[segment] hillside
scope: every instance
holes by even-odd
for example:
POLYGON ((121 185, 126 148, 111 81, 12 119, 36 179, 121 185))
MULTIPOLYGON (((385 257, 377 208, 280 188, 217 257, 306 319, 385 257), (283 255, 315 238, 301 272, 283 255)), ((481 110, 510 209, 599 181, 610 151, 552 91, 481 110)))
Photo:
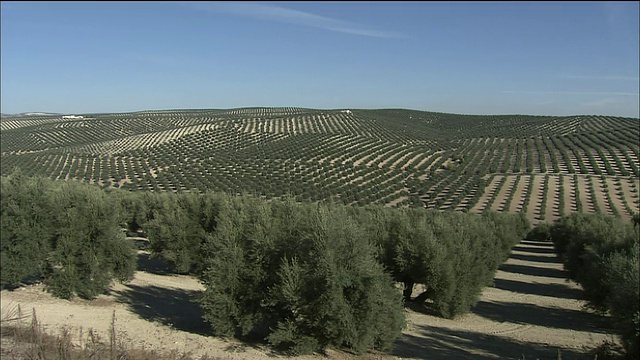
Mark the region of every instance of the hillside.
POLYGON ((3 116, 0 125, 1 174, 6 176, 17 166, 29 175, 40 174, 54 179, 75 180, 132 190, 247 192, 271 198, 289 194, 311 201, 333 198, 348 204, 373 204, 479 211, 489 208, 501 211, 524 211, 533 223, 553 219, 573 211, 602 212, 627 218, 638 211, 640 119, 603 116, 554 117, 518 115, 492 116, 460 115, 396 109, 374 110, 318 110, 299 108, 242 108, 226 110, 220 109, 155 111, 109 114, 85 114, 83 119, 63 119, 59 116, 3 116))

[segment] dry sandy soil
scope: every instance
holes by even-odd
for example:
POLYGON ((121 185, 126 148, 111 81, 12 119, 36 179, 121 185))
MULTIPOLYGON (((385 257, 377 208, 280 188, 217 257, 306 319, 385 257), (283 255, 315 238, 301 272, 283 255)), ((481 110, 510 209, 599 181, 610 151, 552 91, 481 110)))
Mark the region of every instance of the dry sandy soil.
MULTIPOLYGON (((402 358, 442 359, 557 359, 559 351, 563 360, 583 358, 588 351, 608 340, 614 340, 609 319, 583 310, 580 287, 566 281, 566 275, 554 254, 552 244, 523 241, 515 247, 509 260, 499 268, 494 281, 494 286, 485 288, 479 301, 469 314, 452 320, 442 319, 416 309, 406 309, 407 326, 389 354, 368 354, 360 358, 373 359, 402 358)), ((139 255, 139 270, 131 283, 115 285, 111 293, 91 301, 77 300, 68 301, 54 298, 42 291, 42 285, 33 285, 14 290, 1 292, 2 314, 20 304, 22 312, 31 313, 34 308, 39 319, 49 332, 58 333, 58 328, 67 327, 74 334, 86 333, 90 327, 106 340, 113 313, 116 317, 115 326, 120 339, 132 346, 192 353, 195 357, 204 354, 229 359, 264 359, 285 356, 273 353, 263 347, 209 336, 210 330, 203 320, 198 305, 192 301, 203 288, 194 278, 167 273, 161 261, 151 259, 142 251, 139 255)), ((326 354, 300 357, 294 359, 350 359, 358 357, 338 351, 330 351, 326 354)))

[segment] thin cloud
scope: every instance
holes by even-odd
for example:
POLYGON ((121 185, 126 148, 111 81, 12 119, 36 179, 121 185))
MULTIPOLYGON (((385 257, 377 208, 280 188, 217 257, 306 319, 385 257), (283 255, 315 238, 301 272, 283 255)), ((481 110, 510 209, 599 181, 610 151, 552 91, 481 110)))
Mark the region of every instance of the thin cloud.
POLYGON ((617 96, 639 96, 639 93, 623 92, 591 92, 569 91, 521 91, 505 90, 500 93, 517 94, 539 94, 562 95, 594 95, 617 96))
POLYGON ((227 13, 261 20, 292 24, 313 27, 331 31, 355 35, 380 38, 406 38, 407 36, 397 32, 374 29, 352 22, 322 16, 302 11, 285 8, 278 6, 252 2, 242 3, 229 3, 223 2, 212 4, 194 2, 196 3, 188 3, 191 7, 215 13, 227 13))
POLYGON ((624 102, 617 99, 609 98, 603 98, 605 99, 600 99, 588 102, 582 103, 581 106, 594 107, 599 107, 611 105, 616 104, 624 103, 624 102))
POLYGON ((536 103, 536 105, 541 106, 543 106, 555 104, 558 103, 554 100, 546 100, 548 101, 543 101, 536 103))
POLYGON ((621 36, 626 36, 638 33, 638 22, 637 18, 638 10, 638 2, 614 1, 602 2, 602 9, 606 27, 611 38, 618 38, 621 36))
POLYGON ((166 67, 181 66, 192 62, 191 58, 180 56, 169 55, 161 54, 154 54, 138 52, 131 52, 118 55, 123 58, 145 63, 158 65, 166 67))
POLYGON ((561 75, 560 78, 577 79, 583 79, 606 80, 610 80, 631 81, 639 81, 639 76, 631 76, 609 75, 573 75, 567 74, 569 75, 561 75))

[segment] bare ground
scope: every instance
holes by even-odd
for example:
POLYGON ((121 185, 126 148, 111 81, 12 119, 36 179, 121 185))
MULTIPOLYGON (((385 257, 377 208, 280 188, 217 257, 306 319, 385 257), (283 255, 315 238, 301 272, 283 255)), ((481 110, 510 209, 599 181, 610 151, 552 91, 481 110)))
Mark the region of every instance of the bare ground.
POLYGON ((521 175, 521 177, 515 190, 514 189, 515 193, 510 205, 509 210, 511 212, 518 212, 522 209, 522 205, 524 201, 525 194, 529 181, 533 181, 530 176, 525 176, 521 175))
POLYGON ((612 205, 617 209, 622 218, 629 220, 631 220, 631 215, 627 211, 622 201, 622 195, 618 195, 622 192, 620 191, 621 187, 615 185, 615 179, 610 177, 606 179, 606 183, 609 188, 610 196, 612 201, 612 205))
MULTIPOLYGON (((561 263, 556 259, 551 244, 523 241, 513 249, 511 257, 498 271, 494 280, 494 286, 485 288, 479 301, 470 313, 452 320, 442 319, 423 312, 419 309, 406 309, 407 327, 389 354, 367 354, 359 359, 415 358, 429 359, 557 359, 559 352, 563 360, 585 358, 587 352, 607 340, 612 340, 610 324, 607 318, 583 310, 582 291, 577 285, 567 282, 561 263)), ((263 359, 284 357, 260 345, 248 344, 213 337, 207 324, 202 320, 199 307, 193 301, 203 289, 200 283, 192 277, 170 274, 160 261, 148 259, 148 254, 141 252, 139 256, 139 270, 131 283, 115 285, 110 295, 103 295, 92 301, 56 299, 44 292, 41 285, 32 285, 12 291, 2 290, 1 302, 3 315, 8 308, 20 305, 23 312, 29 313, 34 309, 47 330, 67 328, 78 334, 82 328, 86 334, 90 327, 106 338, 115 310, 117 335, 130 345, 158 350, 176 350, 198 356, 202 354, 231 359, 263 359)), ((352 359, 358 357, 338 351, 329 351, 324 355, 303 356, 294 359, 352 359)))
POLYGON ((542 196, 543 183, 544 179, 544 175, 532 175, 530 181, 533 181, 531 192, 529 195, 530 199, 526 211, 526 216, 533 225, 534 225, 541 221, 539 219, 540 211, 542 196))
POLYGON ((579 175, 575 184, 576 187, 580 189, 580 194, 579 199, 581 203, 583 208, 583 212, 593 212, 593 205, 590 199, 590 191, 587 185, 587 177, 579 175))
POLYGON ((592 176, 591 179, 594 189, 595 197, 599 207, 604 214, 611 216, 613 216, 610 205, 607 201, 605 191, 608 191, 603 188, 603 180, 599 177, 592 176))
POLYGON ((560 175, 563 179, 564 195, 564 213, 567 214, 576 211, 577 205, 575 199, 575 185, 572 176, 560 175))
POLYGON ((493 204, 492 203, 491 209, 497 211, 502 211, 506 207, 510 204, 506 204, 506 200, 511 192, 514 191, 513 186, 516 180, 516 176, 510 176, 506 175, 507 179, 503 185, 499 190, 498 188, 498 193, 493 204))
POLYGON ((547 197, 547 201, 545 211, 545 218, 547 222, 552 222, 559 218, 559 183, 559 176, 555 175, 550 175, 549 178, 548 191, 546 195, 547 197))
MULTIPOLYGON (((521 179, 517 186, 513 186, 516 175, 503 175, 509 177, 501 189, 496 189, 502 175, 496 175, 486 186, 480 199, 472 208, 471 212, 482 212, 493 192, 499 192, 491 209, 503 211, 507 210, 512 213, 520 211, 526 196, 531 197, 527 209, 526 216, 533 226, 539 222, 540 208, 541 204, 544 175, 539 174, 521 175, 521 179), (507 208, 503 209, 504 200, 510 193, 514 192, 513 198, 510 204, 504 204, 507 208), (525 192, 530 181, 534 181, 530 195, 525 192)), ((591 175, 578 175, 578 181, 574 182, 573 175, 550 174, 545 213, 545 222, 552 222, 559 217, 559 194, 561 185, 564 191, 564 213, 568 214, 577 211, 575 195, 576 187, 580 192, 580 201, 583 212, 588 213, 594 212, 591 196, 587 183, 587 178, 593 180, 596 198, 601 211, 612 214, 602 185, 604 183, 599 176, 591 175), (560 177, 564 179, 560 186, 560 177)), ((607 177, 606 180, 613 203, 624 220, 631 220, 631 216, 623 205, 624 198, 637 213, 640 208, 636 202, 638 198, 638 193, 633 191, 633 186, 640 189, 640 182, 635 178, 622 178, 620 186, 614 186, 614 177, 607 177)))
POLYGON ((471 210, 473 212, 481 212, 485 210, 487 205, 490 198, 494 192, 499 191, 498 187, 499 183, 503 177, 502 175, 495 175, 485 189, 484 193, 480 197, 480 198, 476 204, 471 210))

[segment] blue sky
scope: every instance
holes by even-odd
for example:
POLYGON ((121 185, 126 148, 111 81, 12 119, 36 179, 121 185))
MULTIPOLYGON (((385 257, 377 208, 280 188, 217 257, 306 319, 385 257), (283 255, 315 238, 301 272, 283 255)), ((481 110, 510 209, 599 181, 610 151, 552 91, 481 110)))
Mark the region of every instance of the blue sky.
POLYGON ((255 107, 260 106, 290 106, 314 108, 402 108, 453 113, 559 115, 592 114, 639 117, 639 2, 464 2, 110 2, 1 2, 1 113, 36 111, 71 113, 118 112, 154 109, 255 107))

